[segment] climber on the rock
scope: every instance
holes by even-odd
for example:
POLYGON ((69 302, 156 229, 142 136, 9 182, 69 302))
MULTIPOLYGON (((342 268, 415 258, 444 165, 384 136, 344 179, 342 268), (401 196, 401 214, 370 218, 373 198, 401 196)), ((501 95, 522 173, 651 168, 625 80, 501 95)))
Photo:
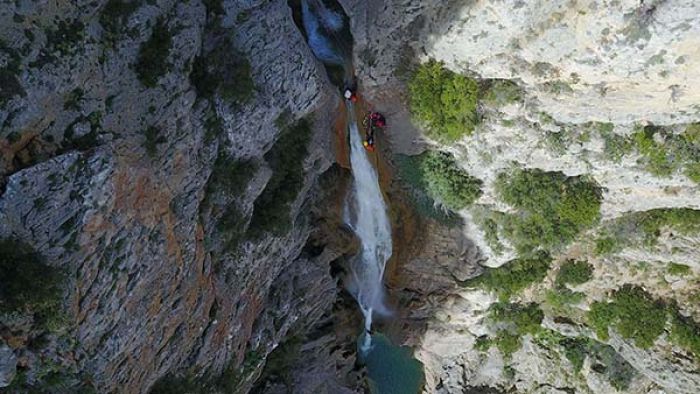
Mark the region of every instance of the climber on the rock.
POLYGON ((344 98, 354 103, 355 102, 357 101, 357 97, 355 92, 354 91, 354 90, 349 87, 346 87, 344 93, 344 98))
POLYGON ((373 132, 371 133, 366 135, 364 140, 363 141, 363 145, 368 151, 373 152, 374 150, 374 139, 373 132))
POLYGON ((381 114, 377 112, 374 112, 369 115, 370 127, 375 126, 381 129, 385 128, 386 122, 385 117, 381 114))

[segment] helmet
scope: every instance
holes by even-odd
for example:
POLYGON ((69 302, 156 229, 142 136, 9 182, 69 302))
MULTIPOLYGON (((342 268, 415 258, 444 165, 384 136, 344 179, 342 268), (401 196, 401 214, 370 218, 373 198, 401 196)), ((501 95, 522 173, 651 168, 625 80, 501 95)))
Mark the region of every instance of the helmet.
POLYGON ((369 142, 366 140, 363 141, 363 146, 366 147, 370 146, 369 145, 369 142))

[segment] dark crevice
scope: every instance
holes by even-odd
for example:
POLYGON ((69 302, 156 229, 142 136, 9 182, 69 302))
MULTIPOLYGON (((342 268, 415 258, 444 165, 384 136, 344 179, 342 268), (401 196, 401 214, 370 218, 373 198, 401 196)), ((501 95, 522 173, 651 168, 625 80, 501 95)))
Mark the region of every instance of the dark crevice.
POLYGON ((353 39, 350 27, 349 18, 340 3, 336 0, 288 0, 288 4, 292 11, 292 15, 294 22, 306 41, 310 44, 309 35, 304 26, 302 7, 302 1, 306 1, 312 12, 316 14, 318 10, 324 8, 342 17, 342 27, 335 31, 327 28, 323 29, 323 36, 327 38, 333 48, 334 52, 338 53, 344 60, 344 65, 335 64, 319 59, 323 64, 330 81, 335 85, 342 89, 347 85, 352 83, 353 77, 352 61, 353 45, 353 39))

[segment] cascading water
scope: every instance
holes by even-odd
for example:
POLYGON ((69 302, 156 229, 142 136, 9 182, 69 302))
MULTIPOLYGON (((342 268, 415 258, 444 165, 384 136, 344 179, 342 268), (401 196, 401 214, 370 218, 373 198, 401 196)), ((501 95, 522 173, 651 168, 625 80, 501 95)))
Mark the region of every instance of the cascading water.
MULTIPOLYGON (((348 289, 356 299, 364 317, 365 332, 360 337, 358 360, 366 365, 370 382, 370 391, 375 394, 407 394, 420 392, 424 379, 422 364, 413 358, 409 348, 393 345, 389 338, 378 332, 370 334, 374 314, 390 314, 385 304, 383 279, 386 263, 392 253, 391 228, 384 199, 379 185, 377 172, 372 165, 362 144, 362 139, 355 117, 355 112, 352 102, 347 102, 347 108, 350 142, 350 160, 354 179, 352 189, 347 198, 345 208, 345 221, 361 241, 361 251, 350 263, 345 282, 348 289)), ((323 62, 330 80, 339 87, 352 86, 354 80, 352 60, 353 43, 348 20, 337 0, 288 0, 296 23, 303 31, 308 43, 316 57, 323 62)))
POLYGON ((338 54, 329 38, 343 27, 343 21, 341 16, 330 10, 320 2, 314 2, 315 6, 313 10, 308 0, 301 0, 301 6, 303 27, 307 34, 307 40, 315 56, 324 62, 335 65, 343 65, 345 61, 342 56, 338 54))
POLYGON ((383 278, 386 262, 391 255, 392 251, 391 229, 384 200, 379 186, 377 174, 374 168, 371 164, 363 147, 352 104, 348 103, 350 142, 350 155, 352 171, 354 177, 353 188, 346 205, 346 221, 361 241, 362 249, 351 264, 348 288, 357 300, 365 319, 365 332, 362 350, 366 352, 372 343, 370 334, 373 312, 384 314, 388 311, 384 303, 384 291, 383 278))

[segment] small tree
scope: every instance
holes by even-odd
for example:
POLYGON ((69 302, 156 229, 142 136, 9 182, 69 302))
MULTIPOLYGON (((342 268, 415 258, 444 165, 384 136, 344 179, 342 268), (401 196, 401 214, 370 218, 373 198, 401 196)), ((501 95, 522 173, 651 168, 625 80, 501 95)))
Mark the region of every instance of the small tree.
POLYGON ((63 273, 58 269, 45 264, 42 257, 27 244, 14 239, 1 239, 0 244, 0 313, 33 313, 40 324, 48 324, 55 320, 60 314, 62 289, 61 287, 64 277, 63 273))

